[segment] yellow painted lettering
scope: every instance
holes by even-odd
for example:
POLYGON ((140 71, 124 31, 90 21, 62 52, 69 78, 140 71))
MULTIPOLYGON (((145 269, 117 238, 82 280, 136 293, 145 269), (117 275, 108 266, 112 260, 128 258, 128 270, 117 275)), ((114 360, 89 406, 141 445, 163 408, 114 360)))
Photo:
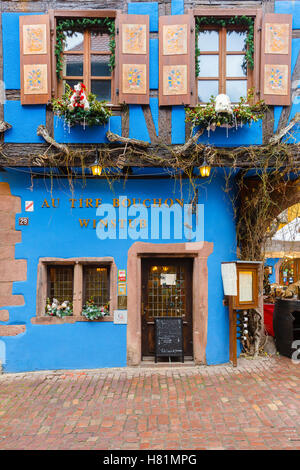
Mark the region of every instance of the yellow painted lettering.
POLYGON ((184 200, 182 199, 175 199, 178 204, 179 204, 182 208, 184 204, 184 200))
POLYGON ((88 227, 89 221, 91 219, 79 219, 80 225, 82 227, 88 227))
POLYGON ((93 204, 92 199, 85 199, 86 205, 86 207, 92 207, 93 209, 93 204))
POLYGON ((43 203, 42 208, 45 207, 50 208, 49 204, 48 203, 46 198, 43 203))

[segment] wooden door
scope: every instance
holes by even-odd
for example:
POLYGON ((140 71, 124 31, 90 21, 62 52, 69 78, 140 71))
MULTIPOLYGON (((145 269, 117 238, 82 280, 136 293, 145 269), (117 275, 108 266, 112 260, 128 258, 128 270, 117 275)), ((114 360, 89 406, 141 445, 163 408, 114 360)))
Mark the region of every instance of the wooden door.
POLYGON ((193 336, 192 325, 192 276, 193 260, 186 258, 179 259, 165 258, 142 259, 142 356, 153 356, 155 352, 155 318, 163 316, 182 317, 183 321, 183 330, 184 352, 185 356, 193 356, 193 344, 192 340, 193 336))

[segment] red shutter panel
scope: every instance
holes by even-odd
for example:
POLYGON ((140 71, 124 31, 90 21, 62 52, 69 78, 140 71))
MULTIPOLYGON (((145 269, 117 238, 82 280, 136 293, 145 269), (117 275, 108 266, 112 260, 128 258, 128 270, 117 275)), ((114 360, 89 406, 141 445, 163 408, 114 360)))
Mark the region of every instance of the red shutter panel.
POLYGON ((149 104, 149 15, 142 15, 124 14, 118 13, 117 18, 117 60, 119 95, 119 102, 130 104, 149 104))
POLYGON ((271 105, 290 105, 291 67, 291 48, 292 26, 292 15, 286 14, 266 14, 263 19, 262 30, 261 70, 261 98, 265 100, 266 104, 271 105))
POLYGON ((19 24, 20 28, 20 65, 21 87, 21 104, 46 104, 51 98, 51 89, 50 32, 49 15, 29 15, 27 16, 20 16, 19 24))
POLYGON ((196 104, 195 67, 195 20, 192 10, 187 14, 181 15, 161 16, 159 19, 159 103, 161 106, 168 105, 192 105, 196 104))

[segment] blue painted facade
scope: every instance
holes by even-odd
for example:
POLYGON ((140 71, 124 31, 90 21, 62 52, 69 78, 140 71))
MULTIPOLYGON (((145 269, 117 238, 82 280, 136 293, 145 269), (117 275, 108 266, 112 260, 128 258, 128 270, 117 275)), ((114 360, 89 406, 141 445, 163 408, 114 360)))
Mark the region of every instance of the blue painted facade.
MULTIPOLYGON (((25 333, 6 339, 6 362, 4 366, 5 371, 14 372, 28 370, 74 368, 119 367, 126 365, 126 325, 120 325, 107 322, 98 323, 88 322, 60 325, 35 325, 31 323, 36 311, 36 288, 38 260, 42 257, 94 257, 113 256, 118 269, 126 269, 128 249, 134 241, 130 239, 124 240, 99 240, 92 224, 92 219, 101 220, 96 214, 96 208, 71 208, 70 199, 102 198, 102 204, 111 203, 113 198, 124 195, 132 201, 134 197, 146 199, 183 199, 188 203, 190 188, 188 183, 174 188, 174 181, 164 180, 154 180, 128 181, 125 186, 123 182, 115 183, 112 192, 106 180, 88 180, 83 188, 81 183, 76 184, 72 195, 67 181, 55 182, 50 195, 49 180, 45 182, 43 178, 35 180, 32 189, 29 173, 18 172, 10 170, 0 180, 9 182, 13 195, 22 198, 22 212, 16 215, 16 218, 29 215, 24 209, 25 200, 34 200, 34 212, 30 213, 29 226, 15 227, 22 230, 22 242, 16 245, 15 258, 27 260, 27 280, 23 282, 14 282, 13 293, 24 295, 25 306, 9 307, 10 319, 7 324, 15 325, 23 323, 27 327, 25 333), (90 220, 88 227, 80 227, 80 219, 90 220), (51 198, 55 199, 56 208, 51 207, 51 198), (50 207, 42 207, 46 198, 50 207)), ((221 262, 236 259, 235 229, 231 205, 221 188, 224 183, 222 172, 215 170, 211 182, 204 185, 199 194, 199 204, 204 204, 204 240, 214 243, 213 253, 208 257, 209 305, 208 340, 206 354, 207 364, 215 364, 228 361, 228 313, 226 308, 222 306, 223 292, 221 277, 221 262), (215 214, 221 214, 218 224, 215 214)), ((175 239, 172 230, 170 240, 162 240, 161 235, 156 241, 144 238, 140 240, 154 243, 183 242, 187 238, 175 239)))
MULTIPOLYGON (((36 314, 36 291, 38 262, 41 257, 67 258, 82 257, 113 257, 118 269, 127 269, 127 252, 134 242, 131 238, 122 240, 99 239, 91 221, 87 227, 81 227, 79 219, 99 220, 95 207, 71 208, 70 199, 102 198, 102 203, 111 203, 113 199, 123 195, 130 199, 183 199, 185 203, 190 203, 192 190, 186 179, 181 187, 173 178, 165 179, 155 178, 155 173, 162 174, 163 170, 133 168, 134 174, 147 175, 152 172, 154 178, 115 182, 112 189, 104 179, 89 179, 75 184, 72 194, 67 179, 45 178, 36 179, 32 182, 29 169, 10 169, 0 174, 0 182, 8 182, 12 195, 21 198, 21 212, 16 215, 16 230, 22 231, 22 241, 15 246, 15 259, 27 259, 27 279, 23 282, 13 282, 13 293, 24 296, 24 306, 0 306, 9 311, 9 320, 0 325, 25 325, 25 332, 14 337, 2 337, 0 341, 0 357, 5 372, 13 372, 48 369, 63 369, 117 367, 126 367, 126 342, 127 326, 106 322, 77 322, 73 324, 39 325, 31 323, 36 314), (19 227, 17 218, 29 215, 29 226, 19 227), (34 201, 34 213, 25 212, 25 201, 34 201), (60 202, 56 208, 51 206, 51 197, 60 202), (46 198, 51 207, 42 207, 46 198)), ((208 258, 208 316, 206 362, 210 365, 229 362, 229 335, 228 308, 223 306, 223 289, 221 275, 221 262, 236 260, 236 246, 235 223, 229 195, 222 190, 225 184, 224 171, 215 169, 208 180, 203 180, 199 186, 198 203, 204 206, 204 241, 213 243, 213 252, 208 258)), ((43 139, 36 135, 37 126, 46 122, 46 106, 21 106, 20 101, 7 101, 4 105, 4 119, 14 127, 4 134, 4 143, 43 143, 43 139)), ((3 65, 5 86, 7 90, 20 88, 19 46, 19 13, 2 13, 3 44, 3 65)), ((76 127, 69 130, 56 117, 54 121, 54 138, 61 143, 108 143, 105 134, 108 129, 118 134, 122 134, 121 116, 111 116, 108 126, 83 129, 76 127)), ((258 123, 230 131, 227 138, 226 129, 217 129, 208 136, 206 131, 198 141, 208 145, 231 146, 262 144, 262 124, 258 123)), ((129 137, 151 142, 142 107, 138 105, 129 105, 129 137)), ((185 143, 185 112, 183 106, 172 106, 170 131, 172 145, 185 143)), ((128 13, 150 15, 150 33, 158 33, 158 2, 130 2, 128 6, 128 13)), ((158 38, 150 36, 150 88, 153 92, 158 91, 158 38)), ((275 13, 291 13, 297 17, 298 2, 275 1, 275 13)), ((150 108, 156 132, 159 139, 159 114, 158 97, 150 96, 150 108)), ((172 231, 168 239, 146 239, 142 237, 138 240, 156 243, 177 243, 189 241, 184 237, 177 239, 172 231)), ((184 13, 184 0, 171 0, 171 13, 175 15, 184 13)), ((293 69, 299 52, 300 39, 293 39, 292 64, 293 69)), ((281 107, 275 107, 275 129, 280 117, 281 107)), ((297 112, 299 104, 296 100, 291 108, 290 118, 297 112)), ((299 15, 293 24, 293 28, 299 28, 299 15)))

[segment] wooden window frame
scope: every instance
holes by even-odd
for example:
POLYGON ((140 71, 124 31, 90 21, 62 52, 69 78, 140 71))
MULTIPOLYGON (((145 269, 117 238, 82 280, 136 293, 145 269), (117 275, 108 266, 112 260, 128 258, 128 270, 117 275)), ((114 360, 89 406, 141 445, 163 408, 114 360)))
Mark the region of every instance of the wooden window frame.
MULTIPOLYGON (((51 282, 50 275, 51 277, 50 271, 52 268, 56 269, 69 267, 70 265, 63 264, 59 264, 53 265, 49 263, 47 266, 47 297, 50 298, 51 286, 51 282)), ((72 290, 73 292, 72 297, 74 297, 74 270, 73 268, 72 277, 72 290)), ((63 299, 63 301, 69 299, 65 298, 67 299, 63 299)))
MULTIPOLYGON (((83 17, 94 18, 101 18, 108 17, 116 20, 118 10, 49 10, 50 23, 51 43, 52 83, 52 96, 57 98, 61 96, 63 92, 63 81, 65 78, 58 79, 56 73, 56 59, 55 52, 57 20, 61 18, 79 18, 83 17)), ((90 58, 91 54, 104 54, 100 51, 91 51, 90 45, 90 41, 87 37, 91 35, 89 31, 84 31, 84 50, 76 53, 75 54, 82 54, 84 63, 83 68, 83 82, 86 86, 89 93, 90 89, 90 82, 92 78, 89 72, 90 68, 90 58)), ((118 105, 116 93, 117 87, 117 79, 116 66, 111 74, 111 77, 96 77, 96 79, 111 79, 111 101, 109 104, 112 108, 118 105)), ((105 55, 111 55, 110 51, 105 51, 105 55)), ((76 78, 70 76, 66 78, 71 80, 76 78)), ((64 54, 70 55, 74 54, 73 52, 68 53, 64 52, 64 54)))
POLYGON ((110 297, 110 282, 111 272, 110 265, 105 264, 101 263, 83 263, 83 289, 82 300, 84 306, 85 302, 90 299, 86 298, 87 284, 87 277, 85 273, 85 268, 89 268, 93 267, 98 268, 107 268, 107 273, 108 293, 108 300, 110 297))
POLYGON ((84 303, 84 289, 83 266, 104 266, 109 268, 109 308, 110 314, 102 319, 93 321, 113 321, 113 313, 117 308, 117 268, 113 257, 100 257, 98 258, 41 258, 38 265, 37 288, 36 317, 32 318, 32 323, 39 324, 74 323, 78 321, 90 321, 82 315, 82 310, 84 303), (48 270, 49 266, 53 267, 58 266, 72 266, 74 270, 73 277, 73 315, 68 317, 61 318, 55 317, 51 317, 45 314, 45 308, 48 295, 48 270))
MULTIPOLYGON (((261 41, 261 33, 262 13, 262 9, 228 9, 208 8, 194 9, 194 16, 207 16, 222 17, 226 18, 234 16, 248 16, 254 18, 254 67, 252 71, 248 67, 247 74, 247 89, 254 88, 254 103, 260 99, 260 83, 261 41)), ((201 77, 201 80, 221 80, 221 87, 219 81, 219 93, 225 93, 226 88, 226 79, 233 80, 238 80, 238 77, 228 77, 220 75, 226 70, 226 59, 227 51, 221 44, 221 37, 223 38, 225 33, 225 41, 226 39, 226 29, 242 30, 246 30, 246 27, 232 25, 224 27, 215 26, 211 25, 207 26, 203 25, 201 29, 223 30, 222 34, 219 34, 219 77, 201 77), (224 50, 222 55, 220 50, 224 50)), ((199 77, 197 77, 196 84, 196 92, 198 97, 198 87, 199 77)), ((230 51, 228 55, 237 53, 241 55, 241 51, 230 51)), ((207 54, 212 54, 212 51, 202 51, 207 54)), ((204 102, 197 102, 204 105, 204 102)), ((245 76, 240 78, 244 80, 245 76)), ((203 53, 200 50, 200 55, 203 53)))
MULTIPOLYGON (((219 32, 219 51, 200 51, 199 58, 202 55, 213 55, 219 57, 219 69, 218 74, 214 77, 202 77, 197 76, 197 92, 199 82, 206 80, 207 81, 218 81, 219 83, 218 93, 226 94, 226 84, 227 80, 241 80, 247 82, 247 90, 253 87, 253 70, 250 70, 247 66, 247 75, 238 77, 228 77, 226 74, 226 57, 229 55, 245 55, 245 51, 227 51, 227 48, 225 48, 227 33, 228 30, 239 31, 246 31, 246 28, 230 26, 229 27, 213 26, 209 26, 207 27, 203 26, 199 31, 204 31, 211 30, 219 32)), ((205 102, 200 102, 201 104, 205 104, 205 102)))

